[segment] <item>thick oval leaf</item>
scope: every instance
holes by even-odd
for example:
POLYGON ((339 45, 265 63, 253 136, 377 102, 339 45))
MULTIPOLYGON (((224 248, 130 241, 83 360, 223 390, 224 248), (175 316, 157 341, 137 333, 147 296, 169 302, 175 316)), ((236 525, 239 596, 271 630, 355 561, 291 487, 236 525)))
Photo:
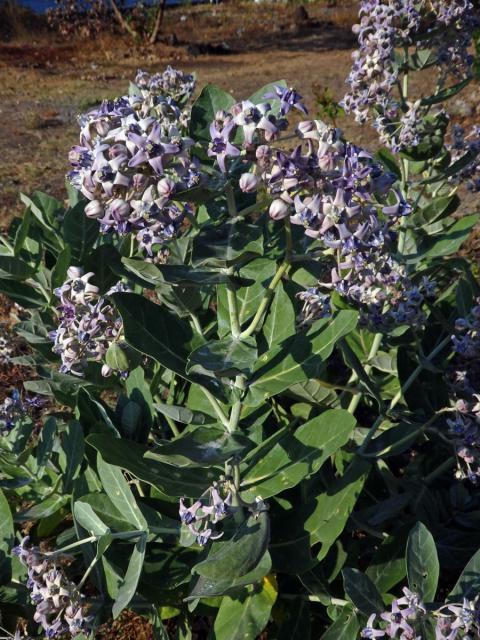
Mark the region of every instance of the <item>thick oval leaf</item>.
POLYGON ((197 140, 210 141, 210 135, 209 131, 210 125, 215 118, 215 114, 220 110, 228 110, 235 102, 234 97, 217 86, 209 84, 204 87, 200 95, 193 105, 191 114, 190 127, 190 135, 197 140))
POLYGON ((24 280, 34 276, 36 272, 35 268, 29 265, 20 259, 12 256, 8 256, 0 255, 0 278, 8 280, 24 280))
POLYGON ((63 221, 63 232, 65 243, 70 247, 72 260, 74 264, 78 263, 82 264, 84 260, 93 247, 99 235, 99 227, 98 222, 87 217, 84 212, 86 202, 80 201, 77 205, 67 211, 63 221))
POLYGON ((195 338, 188 324, 171 315, 166 309, 139 295, 131 293, 118 293, 111 296, 123 320, 126 340, 134 349, 152 357, 161 364, 184 378, 197 382, 208 389, 217 396, 223 397, 221 384, 215 380, 205 376, 187 375, 186 370, 187 358, 193 347, 195 338))
POLYGON ((97 459, 97 468, 102 484, 104 490, 115 506, 125 519, 133 525, 138 531, 146 531, 148 527, 147 523, 140 510, 137 504, 133 494, 120 468, 106 462, 100 455, 97 459))
POLYGON ((321 368, 331 354, 337 341, 354 329, 357 323, 358 315, 355 311, 342 310, 332 318, 317 321, 306 334, 299 334, 295 337, 272 349, 260 357, 254 370, 246 401, 255 404, 279 393, 295 384, 317 376, 321 368))
POLYGON ((96 514, 90 504, 78 500, 74 504, 74 516, 77 522, 87 531, 92 535, 102 536, 109 533, 111 531, 107 526, 96 514))
POLYGON ((93 434, 87 438, 87 443, 95 448, 106 462, 113 464, 131 473, 136 477, 156 487, 163 495, 165 499, 173 499, 184 496, 198 498, 207 487, 214 481, 218 479, 218 471, 200 468, 190 469, 178 469, 155 460, 147 460, 146 453, 151 450, 143 445, 102 434, 93 434))
POLYGON ((463 598, 472 599, 477 595, 480 590, 480 550, 474 554, 465 567, 453 589, 450 593, 448 599, 451 601, 462 601, 463 598))
POLYGON ((423 600, 428 603, 433 601, 436 593, 439 575, 439 562, 435 543, 433 537, 423 523, 418 522, 411 531, 407 543, 406 557, 407 575, 410 590, 420 595, 423 600))
POLYGON ((282 284, 280 284, 277 288, 263 327, 263 333, 270 349, 276 344, 279 344, 294 334, 296 317, 294 307, 282 284))
POLYGON ((277 588, 273 581, 268 576, 263 580, 261 590, 257 593, 253 587, 248 589, 247 597, 233 599, 227 596, 223 598, 214 625, 214 634, 215 640, 255 640, 268 623, 271 611, 277 596, 277 588))
POLYGON ((406 574, 405 556, 406 538, 407 540, 406 532, 402 529, 384 540, 377 551, 374 555, 366 572, 366 574, 376 586, 380 593, 386 593, 401 581, 402 581, 406 574))
POLYGON ((229 579, 237 579, 247 574, 255 569, 267 550, 269 539, 269 518, 265 511, 256 516, 250 516, 237 530, 230 541, 213 543, 208 558, 195 566, 193 570, 201 576, 214 580, 224 580, 227 575, 229 579))
POLYGON ((117 596, 112 608, 112 615, 116 619, 122 611, 126 608, 135 595, 142 571, 144 562, 146 545, 146 535, 142 535, 135 544, 123 582, 118 591, 117 596))
POLYGON ((367 615, 383 612, 384 606, 382 599, 377 589, 368 576, 356 569, 348 568, 344 568, 342 572, 345 592, 356 607, 363 613, 367 615))
POLYGON ((240 340, 227 336, 219 340, 212 340, 194 350, 188 357, 187 373, 198 373, 210 375, 214 375, 218 377, 233 377, 240 374, 249 375, 257 359, 258 355, 256 343, 255 339, 251 337, 240 340))
POLYGON ((247 500, 253 500, 257 495, 261 495, 264 499, 295 486, 305 478, 317 472, 325 461, 349 440, 356 423, 355 419, 348 411, 340 410, 328 410, 300 427, 294 432, 288 431, 272 446, 265 447, 265 455, 259 459, 255 457, 255 463, 243 474, 242 493, 247 500))
POLYGON ((67 426, 62 436, 61 444, 62 454, 60 457, 60 462, 62 470, 62 483, 65 491, 70 493, 72 483, 78 472, 83 458, 85 445, 84 444, 83 430, 81 424, 75 421, 71 421, 67 426))
POLYGON ((228 576, 221 580, 208 578, 201 576, 194 577, 193 587, 185 601, 191 601, 200 598, 206 598, 223 595, 229 595, 230 593, 237 592, 242 587, 257 583, 271 571, 272 564, 270 556, 267 551, 254 570, 239 578, 233 579, 228 576))
POLYGON ((192 464, 206 467, 216 464, 222 464, 236 455, 240 455, 251 448, 253 444, 249 439, 241 434, 230 434, 221 427, 197 427, 191 431, 187 431, 177 438, 156 448, 151 452, 145 453, 145 458, 157 460, 173 466, 187 466, 192 464))

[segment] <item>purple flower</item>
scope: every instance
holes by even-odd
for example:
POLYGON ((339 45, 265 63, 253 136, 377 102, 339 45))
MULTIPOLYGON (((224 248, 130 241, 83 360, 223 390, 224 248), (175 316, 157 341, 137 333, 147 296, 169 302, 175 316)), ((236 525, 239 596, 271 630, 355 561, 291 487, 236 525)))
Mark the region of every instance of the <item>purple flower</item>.
POLYGON ((297 93, 293 88, 286 88, 278 85, 274 85, 274 92, 268 93, 263 96, 266 99, 276 99, 280 100, 280 112, 282 116, 286 115, 293 107, 301 111, 302 113, 307 114, 307 110, 301 101, 303 97, 297 93))
POLYGON ((240 154, 240 150, 229 142, 229 138, 231 133, 235 126, 235 122, 230 122, 224 126, 222 130, 218 130, 214 122, 210 126, 210 131, 211 141, 207 153, 209 157, 213 157, 216 159, 222 173, 226 173, 226 167, 225 162, 227 157, 238 157, 240 154))

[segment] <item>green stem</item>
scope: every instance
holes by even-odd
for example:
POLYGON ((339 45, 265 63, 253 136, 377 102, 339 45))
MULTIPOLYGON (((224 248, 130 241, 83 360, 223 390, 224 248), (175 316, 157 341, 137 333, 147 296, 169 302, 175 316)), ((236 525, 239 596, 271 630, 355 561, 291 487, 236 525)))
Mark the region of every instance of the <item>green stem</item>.
POLYGON ((229 424, 229 419, 223 410, 220 404, 210 391, 204 387, 200 387, 205 395, 209 401, 217 416, 221 422, 227 428, 229 424))
POLYGON ((195 329, 199 335, 203 336, 203 329, 201 325, 198 317, 193 311, 190 315, 193 324, 195 329))
MULTIPOLYGON (((402 398, 406 391, 411 387, 425 367, 425 365, 433 360, 444 348, 451 340, 451 336, 445 337, 416 368, 408 378, 402 387, 391 401, 386 413, 392 410, 402 398)), ((362 444, 358 450, 358 454, 362 455, 365 451, 369 443, 372 439, 385 417, 385 413, 382 413, 377 419, 369 430, 362 444)))
POLYGON ((227 288, 227 299, 229 312, 230 326, 232 335, 234 339, 238 339, 241 333, 238 310, 238 303, 235 290, 233 284, 229 281, 226 286, 227 288))
POLYGON ((98 540, 98 536, 94 535, 76 542, 56 550, 51 552, 44 552, 44 555, 49 556, 54 556, 65 552, 87 543, 94 542, 98 540))
POLYGON ((454 466, 456 462, 454 457, 450 457, 445 461, 436 469, 431 473, 424 478, 424 481, 427 485, 434 481, 436 478, 449 469, 454 466))
MULTIPOLYGON (((371 361, 377 354, 382 342, 383 334, 379 333, 375 335, 370 351, 368 355, 368 361, 371 361)), ((348 411, 353 414, 357 408, 360 401, 363 396, 363 392, 359 392, 353 396, 348 407, 348 411)), ((370 363, 365 366, 365 373, 369 375, 373 367, 370 363)), ((355 378, 350 382, 355 382, 358 380, 358 376, 355 372, 355 378)))
MULTIPOLYGON (((240 398, 233 403, 227 428, 229 433, 233 433, 237 429, 240 417, 242 406, 242 402, 240 398)), ((246 381, 245 376, 241 375, 238 375, 235 380, 235 387, 241 392, 245 391, 246 381)))
POLYGON ((254 333, 263 317, 270 303, 276 288, 284 275, 289 269, 291 264, 292 248, 292 233, 290 219, 286 217, 285 222, 286 248, 284 261, 277 270, 272 280, 263 295, 263 297, 257 310, 250 324, 240 335, 240 339, 242 339, 250 336, 254 333))

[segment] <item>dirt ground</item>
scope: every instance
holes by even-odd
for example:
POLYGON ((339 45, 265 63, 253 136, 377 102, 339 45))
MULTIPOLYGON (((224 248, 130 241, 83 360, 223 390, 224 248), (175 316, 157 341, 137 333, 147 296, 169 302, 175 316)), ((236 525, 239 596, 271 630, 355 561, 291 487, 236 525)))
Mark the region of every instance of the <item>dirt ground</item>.
MULTIPOLYGON (((328 88, 336 100, 343 96, 354 43, 350 28, 355 18, 355 8, 351 1, 331 9, 324 3, 306 5, 308 16, 307 20, 298 5, 256 4, 234 0, 224 4, 181 7, 167 10, 160 43, 145 50, 136 49, 125 36, 108 34, 89 40, 71 38, 66 41, 54 33, 28 34, 9 42, 0 42, 0 226, 23 211, 17 193, 39 189, 60 197, 64 197, 64 175, 68 169, 67 152, 77 139, 76 115, 92 107, 104 98, 119 95, 126 90, 137 69, 160 70, 168 64, 197 73, 199 88, 208 82, 217 84, 240 98, 246 97, 263 84, 283 78, 303 95, 312 115, 316 114, 315 93, 328 88)), ((348 136, 360 144, 371 148, 375 146, 375 134, 369 126, 360 129, 347 117, 338 122, 348 136)))

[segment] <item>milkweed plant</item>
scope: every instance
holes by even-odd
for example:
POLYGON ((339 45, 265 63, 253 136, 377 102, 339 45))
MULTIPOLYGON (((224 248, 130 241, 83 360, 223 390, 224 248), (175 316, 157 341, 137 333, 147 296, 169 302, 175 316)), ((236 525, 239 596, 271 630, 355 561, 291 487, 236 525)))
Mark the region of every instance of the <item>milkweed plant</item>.
POLYGON ((300 94, 280 80, 240 100, 210 84, 197 91, 193 75, 169 68, 159 73, 138 72, 127 93, 79 117, 79 143, 69 152, 68 205, 40 192, 21 196, 26 208, 1 241, 0 288, 17 306, 16 333, 30 345, 30 352, 6 358, 36 374, 0 406, 0 624, 17 637, 94 638, 98 627, 129 609, 150 620, 155 638, 231 640, 354 640, 358 638, 449 640, 480 637, 480 293, 478 269, 459 251, 479 219, 461 201, 480 190, 480 127, 464 128, 448 115, 448 101, 467 87, 473 75, 472 38, 480 15, 471 0, 362 0, 356 33, 359 37, 342 109, 377 130, 381 147, 375 154, 346 139, 340 130, 310 117, 300 94))

